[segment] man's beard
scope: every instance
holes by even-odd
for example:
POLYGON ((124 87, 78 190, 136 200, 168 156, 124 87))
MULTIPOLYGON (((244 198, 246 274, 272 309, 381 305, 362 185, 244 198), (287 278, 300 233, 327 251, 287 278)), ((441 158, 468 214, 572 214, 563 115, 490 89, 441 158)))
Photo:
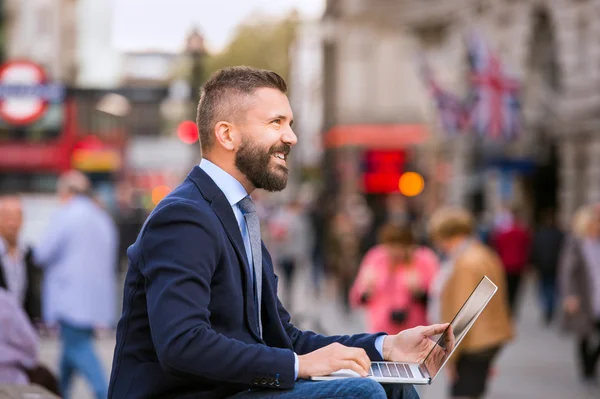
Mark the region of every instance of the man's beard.
POLYGON ((254 144, 249 140, 243 137, 241 145, 235 157, 235 164, 239 171, 243 173, 255 187, 266 190, 271 192, 280 191, 286 187, 288 178, 288 169, 282 165, 272 163, 273 154, 280 152, 287 156, 290 150, 291 146, 286 144, 272 147, 266 152, 259 144, 254 144))

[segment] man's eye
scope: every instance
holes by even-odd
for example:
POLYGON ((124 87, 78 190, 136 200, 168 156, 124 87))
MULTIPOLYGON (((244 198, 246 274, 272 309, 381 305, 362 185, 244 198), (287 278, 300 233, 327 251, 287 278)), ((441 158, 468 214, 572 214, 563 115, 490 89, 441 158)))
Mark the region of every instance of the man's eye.
POLYGON ((272 121, 272 123, 281 124, 281 119, 276 119, 272 121))

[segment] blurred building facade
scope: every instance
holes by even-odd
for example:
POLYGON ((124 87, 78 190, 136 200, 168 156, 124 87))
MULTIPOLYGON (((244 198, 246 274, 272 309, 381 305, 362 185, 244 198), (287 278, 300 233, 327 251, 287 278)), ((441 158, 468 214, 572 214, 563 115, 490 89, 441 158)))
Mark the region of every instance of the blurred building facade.
POLYGON ((114 0, 4 0, 5 59, 26 59, 41 65, 47 72, 50 78, 72 86, 100 88, 112 88, 117 86, 120 67, 119 53, 112 44, 112 25, 114 10, 114 0))
POLYGON ((122 54, 124 60, 120 78, 122 85, 135 86, 148 86, 167 85, 170 79, 175 64, 180 55, 176 53, 149 50, 147 51, 126 52, 122 54))
POLYGON ((290 160, 292 164, 291 170, 290 185, 294 185, 304 178, 311 176, 314 170, 320 168, 323 154, 321 129, 323 125, 324 98, 323 93, 323 55, 322 28, 320 23, 308 20, 297 27, 295 38, 290 50, 290 78, 288 83, 290 102, 294 111, 294 131, 301 138, 295 147, 290 160))
POLYGON ((72 2, 77 3, 76 13, 77 17, 76 42, 78 71, 77 84, 80 87, 103 88, 108 89, 118 87, 119 79, 122 68, 122 56, 114 45, 113 34, 113 27, 115 11, 116 0, 77 0, 72 2))
MULTIPOLYGON (((532 217, 535 209, 557 207, 564 222, 581 203, 600 200, 600 123, 597 110, 600 105, 598 64, 600 60, 600 44, 596 39, 600 25, 593 22, 600 12, 600 0, 556 0, 491 1, 487 0, 437 0, 425 2, 417 0, 328 0, 322 21, 324 60, 324 138, 340 126, 357 126, 372 124, 379 126, 424 126, 423 138, 410 145, 417 150, 419 167, 427 176, 428 189, 422 196, 433 205, 448 202, 474 207, 480 211, 494 211, 505 201, 518 202, 532 217), (523 81, 525 128, 520 138, 514 143, 502 143, 486 140, 479 142, 469 137, 450 138, 439 127, 436 111, 419 74, 417 57, 425 54, 441 84, 458 93, 464 93, 468 68, 465 39, 472 29, 477 29, 504 63, 523 81)), ((341 158, 345 152, 356 152, 356 145, 351 144, 342 151, 336 151, 335 157, 341 158)), ((372 142, 375 147, 383 144, 372 142)))
POLYGON ((77 24, 76 0, 4 0, 5 44, 6 59, 27 59, 37 63, 44 67, 52 79, 67 83, 74 83, 78 74, 77 56, 76 52, 77 24))

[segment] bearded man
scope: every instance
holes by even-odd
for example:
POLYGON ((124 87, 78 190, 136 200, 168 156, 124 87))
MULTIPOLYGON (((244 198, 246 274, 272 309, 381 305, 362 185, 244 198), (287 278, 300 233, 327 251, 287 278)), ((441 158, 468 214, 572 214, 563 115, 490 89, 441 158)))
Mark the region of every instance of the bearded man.
POLYGON ((203 86, 198 107, 197 121, 203 157, 179 186, 163 199, 147 219, 135 243, 128 250, 129 265, 125 285, 123 311, 117 330, 117 340, 110 384, 109 398, 293 398, 417 398, 414 388, 397 384, 386 389, 372 379, 362 378, 316 382, 308 379, 349 368, 363 376, 367 375, 371 360, 422 361, 434 344, 429 337, 442 332, 447 325, 420 327, 390 337, 382 333, 327 337, 295 328, 289 315, 277 297, 277 280, 270 255, 260 238, 260 223, 250 194, 256 189, 279 191, 286 187, 288 175, 287 157, 298 140, 292 129, 293 116, 287 96, 285 81, 274 72, 245 67, 231 67, 216 72, 203 86))

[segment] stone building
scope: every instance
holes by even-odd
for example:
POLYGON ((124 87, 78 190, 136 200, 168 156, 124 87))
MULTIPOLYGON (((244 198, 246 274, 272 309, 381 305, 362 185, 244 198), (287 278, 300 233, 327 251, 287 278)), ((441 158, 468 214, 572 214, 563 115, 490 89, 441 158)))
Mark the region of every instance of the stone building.
MULTIPOLYGON (((429 207, 449 202, 473 207, 481 211, 494 211, 504 202, 518 202, 532 219, 541 208, 557 208, 564 223, 579 205, 600 199, 600 121, 597 110, 600 106, 600 43, 597 39, 600 24, 594 23, 600 15, 600 0, 402 0, 329 0, 322 21, 324 57, 324 132, 326 136, 341 126, 421 126, 422 139, 411 141, 419 167, 426 174, 428 187, 422 198, 429 207), (446 89, 465 94, 468 68, 466 38, 474 30, 480 33, 503 62, 523 83, 524 130, 518 140, 508 143, 486 139, 477 140, 469 136, 449 137, 440 127, 435 109, 419 74, 417 58, 425 55, 439 81, 446 89)), ((356 145, 328 152, 334 164, 348 152, 357 152, 356 145)))
POLYGON ((4 4, 5 32, 5 56, 6 60, 15 59, 28 59, 43 66, 52 80, 56 80, 69 84, 75 83, 78 74, 77 55, 77 0, 5 0, 4 4))
POLYGON ((4 0, 2 5, 4 21, 4 50, 5 60, 24 59, 37 63, 43 67, 51 80, 63 83, 71 87, 112 89, 118 86, 121 62, 119 53, 113 45, 112 32, 115 0, 4 0))

